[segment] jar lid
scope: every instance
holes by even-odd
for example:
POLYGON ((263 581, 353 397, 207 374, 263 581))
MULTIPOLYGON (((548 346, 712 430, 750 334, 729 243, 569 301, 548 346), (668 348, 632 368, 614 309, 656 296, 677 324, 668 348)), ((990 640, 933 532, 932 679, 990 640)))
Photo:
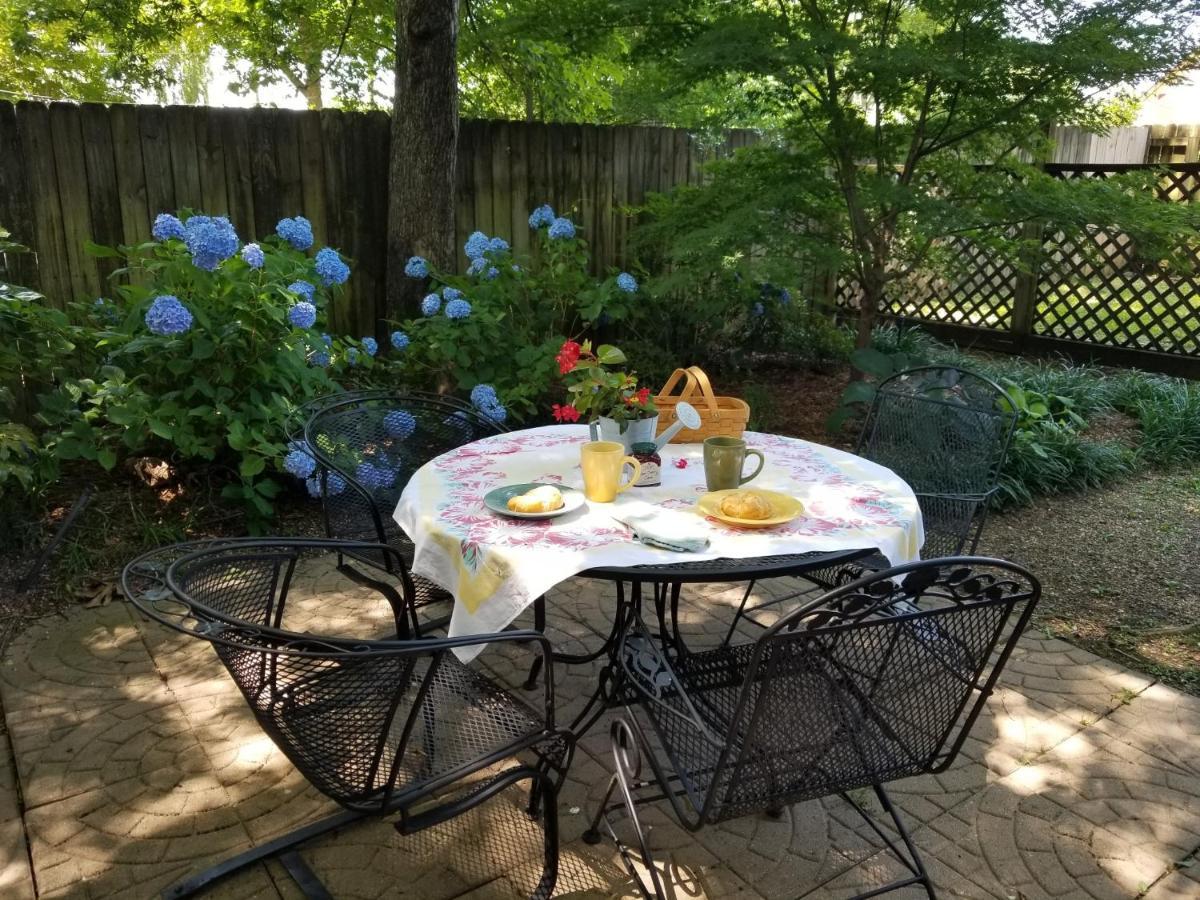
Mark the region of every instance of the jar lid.
POLYGON ((634 454, 653 454, 657 449, 657 445, 653 442, 640 442, 632 444, 631 449, 634 454))

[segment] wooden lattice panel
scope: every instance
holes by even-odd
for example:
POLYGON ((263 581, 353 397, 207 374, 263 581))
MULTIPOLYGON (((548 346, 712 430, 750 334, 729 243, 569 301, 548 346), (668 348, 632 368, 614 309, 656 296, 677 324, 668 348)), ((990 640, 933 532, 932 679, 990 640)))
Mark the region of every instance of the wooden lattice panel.
MULTIPOLYGON (((1005 330, 1011 327, 1017 273, 1010 264, 989 248, 964 239, 955 239, 950 253, 959 261, 954 269, 946 272, 919 271, 902 280, 891 282, 888 291, 888 301, 881 314, 934 322, 1005 330)), ((838 305, 845 308, 857 308, 861 298, 861 291, 855 279, 844 275, 838 279, 838 305)))
MULTIPOLYGON (((1193 254, 1198 273, 1182 275, 1167 272, 1154 262, 1140 258, 1134 240, 1122 231, 1094 228, 1086 235, 1069 238, 1060 233, 1047 234, 1044 243, 1044 259, 1038 283, 1037 305, 1033 319, 1033 333, 1051 337, 1110 346, 1200 357, 1200 259, 1193 254)), ((1170 202, 1193 202, 1200 193, 1200 171, 1165 172, 1159 187, 1160 198, 1170 202)), ((1060 178, 1105 177, 1120 168, 1061 167, 1060 178)))

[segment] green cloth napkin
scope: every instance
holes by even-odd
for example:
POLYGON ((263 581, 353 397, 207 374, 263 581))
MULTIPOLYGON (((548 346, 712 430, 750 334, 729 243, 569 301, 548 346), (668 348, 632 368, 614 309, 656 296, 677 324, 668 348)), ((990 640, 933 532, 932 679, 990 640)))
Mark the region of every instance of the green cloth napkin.
POLYGON ((636 538, 644 544, 678 552, 702 552, 709 547, 709 538, 702 522, 693 514, 672 510, 665 510, 640 503, 625 509, 619 508, 613 511, 612 516, 632 529, 636 538))

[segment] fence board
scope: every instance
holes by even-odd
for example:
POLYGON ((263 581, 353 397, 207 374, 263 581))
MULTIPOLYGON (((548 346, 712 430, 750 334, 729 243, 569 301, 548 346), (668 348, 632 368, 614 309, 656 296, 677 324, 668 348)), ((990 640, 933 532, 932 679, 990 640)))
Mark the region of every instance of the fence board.
MULTIPOLYGON (((16 108, 10 104, 0 104, 0 170, 0 225, 10 231, 13 241, 27 245, 36 244, 36 230, 29 194, 30 186, 24 151, 17 130, 16 108)), ((31 286, 37 285, 38 276, 35 258, 31 254, 11 255, 6 261, 8 276, 14 283, 31 286)))
POLYGON ((149 239, 152 220, 148 204, 138 117, 136 109, 130 106, 116 106, 109 109, 110 123, 113 141, 114 165, 120 209, 123 240, 125 244, 135 245, 149 239))
MULTIPOLYGON (((165 117, 170 156, 172 177, 176 202, 179 207, 188 207, 199 211, 202 206, 202 198, 195 132, 195 117, 193 108, 184 106, 169 106, 165 117)), ((202 210, 214 215, 216 211, 202 210)))
POLYGON ((251 159, 249 118, 237 110, 222 109, 213 111, 218 115, 223 142, 227 182, 226 187, 230 219, 241 234, 262 237, 267 235, 256 232, 254 227, 256 219, 251 159))
POLYGON ((264 236, 272 233, 277 223, 285 215, 279 192, 278 162, 275 145, 278 123, 278 111, 271 109, 255 109, 250 111, 248 134, 250 155, 250 168, 254 213, 252 237, 264 236))
POLYGON ((51 304, 62 308, 70 290, 70 273, 68 267, 57 176, 54 160, 48 108, 41 104, 24 102, 18 105, 17 124, 29 175, 29 194, 34 216, 32 245, 38 253, 38 278, 34 284, 45 295, 51 304))
POLYGON ((67 261, 70 272, 71 295, 66 300, 78 300, 97 295, 100 289, 100 280, 94 261, 83 249, 93 232, 88 200, 87 175, 82 143, 83 139, 78 106, 66 103, 53 103, 50 108, 50 122, 59 190, 67 196, 77 198, 75 202, 61 205, 67 261))
MULTIPOLYGON (((82 135, 92 240, 107 246, 117 246, 123 239, 121 206, 118 190, 112 132, 107 109, 100 104, 85 104, 79 108, 82 135)), ((95 264, 101 278, 102 292, 108 293, 108 278, 117 267, 118 261, 110 258, 96 259, 95 264)))
POLYGON ((184 205, 176 202, 170 155, 169 138, 163 109, 156 107, 138 107, 138 122, 146 189, 147 204, 151 221, 159 212, 172 212, 184 205))

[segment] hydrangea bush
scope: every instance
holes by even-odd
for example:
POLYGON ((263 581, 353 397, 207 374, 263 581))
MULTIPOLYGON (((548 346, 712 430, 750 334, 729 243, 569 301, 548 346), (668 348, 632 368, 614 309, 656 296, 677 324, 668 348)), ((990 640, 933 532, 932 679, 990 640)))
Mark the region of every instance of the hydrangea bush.
POLYGON ((459 276, 440 271, 421 256, 408 259, 405 274, 426 282, 429 289, 420 304, 420 316, 399 325, 390 342, 400 353, 391 356, 402 380, 442 390, 471 391, 473 404, 483 413, 504 422, 510 410, 518 421, 545 410, 555 390, 557 373, 552 357, 565 340, 595 325, 625 320, 641 300, 637 278, 628 272, 613 273, 599 281, 589 273, 589 249, 577 225, 545 204, 531 211, 528 224, 536 234, 536 248, 531 257, 517 256, 507 239, 475 231, 462 247, 467 261, 466 274, 459 276), (480 396, 478 385, 491 391, 480 396))
POLYGON ((125 455, 153 454, 178 463, 213 463, 231 473, 223 495, 243 502, 255 520, 268 517, 280 485, 272 476, 281 470, 308 479, 313 473, 294 447, 288 447, 286 427, 297 405, 338 388, 333 379, 355 365, 369 366, 376 350, 374 339, 335 338, 326 333, 329 307, 337 302, 351 269, 335 248, 315 247, 311 224, 301 216, 281 219, 274 234, 256 243, 243 243, 227 218, 185 214, 162 213, 153 221, 152 242, 117 249, 88 245, 95 255, 123 258, 126 266, 117 273, 130 276, 107 298, 89 305, 87 337, 98 356, 96 377, 75 379, 43 399, 43 419, 52 426, 49 442, 58 459, 91 459, 110 469, 125 455))

